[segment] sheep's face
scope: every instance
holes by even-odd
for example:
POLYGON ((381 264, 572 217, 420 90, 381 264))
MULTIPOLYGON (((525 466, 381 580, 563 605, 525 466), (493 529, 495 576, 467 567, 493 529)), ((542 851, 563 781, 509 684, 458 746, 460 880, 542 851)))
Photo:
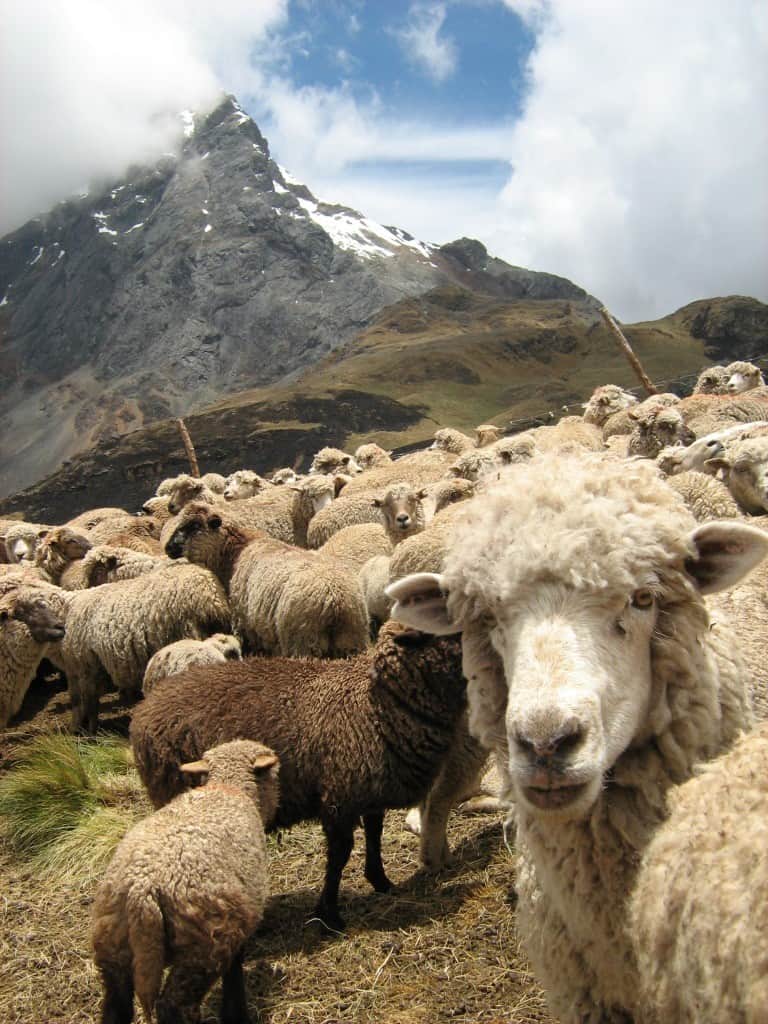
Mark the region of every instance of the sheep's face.
POLYGON ((314 458, 309 471, 310 475, 327 475, 336 473, 357 474, 363 471, 353 456, 338 449, 326 448, 319 451, 314 458))
POLYGON ((266 481, 253 471, 237 471, 227 478, 226 486, 223 492, 223 496, 227 501, 234 500, 243 500, 254 496, 262 491, 266 485, 266 481))
POLYGON ((366 471, 378 465, 386 464, 391 462, 391 453, 385 450, 375 443, 361 445, 355 452, 355 460, 362 471, 366 471))
POLYGON ((64 623, 48 606, 42 596, 23 594, 11 595, 0 604, 0 628, 10 621, 22 623, 27 629, 37 643, 57 642, 65 636, 64 623))
POLYGON ((174 485, 168 496, 168 508, 171 515, 177 515, 185 505, 192 501, 199 501, 204 500, 205 486, 200 479, 183 480, 174 485))
POLYGON ((723 470, 725 481, 734 498, 745 511, 754 514, 761 514, 768 511, 768 443, 753 441, 736 445, 730 450, 713 455, 706 463, 706 469, 711 472, 723 470))
POLYGON ((428 493, 426 489, 417 491, 407 484, 391 486, 382 496, 374 498, 372 504, 381 511, 387 531, 393 539, 402 540, 422 530, 425 524, 423 502, 428 493))
POLYGON ((651 638, 656 621, 655 579, 648 579, 646 587, 611 595, 576 591, 561 585, 542 586, 530 593, 511 596, 496 619, 488 619, 488 638, 502 665, 508 689, 505 722, 509 772, 518 802, 534 811, 577 818, 588 811, 601 790, 606 773, 630 743, 644 721, 649 706, 652 683, 651 664, 651 638))
POLYGON ((214 634, 208 641, 220 651, 226 660, 240 660, 242 656, 241 644, 235 636, 227 634, 214 634))
POLYGON ((624 751, 666 727, 663 702, 654 677, 655 652, 670 628, 671 607, 705 637, 707 618, 701 595, 732 586, 767 554, 768 535, 734 521, 696 526, 678 498, 649 464, 621 464, 541 458, 486 494, 463 521, 445 561, 445 575, 418 573, 389 585, 385 593, 395 601, 390 617, 423 631, 446 634, 462 629, 470 729, 481 741, 497 750, 506 764, 514 799, 529 813, 554 819, 583 817, 601 793, 606 776, 624 751))
POLYGON ((46 529, 41 529, 35 533, 27 530, 14 536, 13 531, 9 531, 10 536, 6 540, 6 549, 10 562, 18 564, 33 563, 38 545, 46 536, 48 532, 46 529))
POLYGON ((285 467, 274 472, 271 479, 271 483, 275 485, 284 485, 294 483, 298 480, 296 473, 291 469, 285 467))
POLYGON ((590 399, 584 406, 583 419, 598 426, 603 426, 610 416, 637 403, 637 398, 629 392, 624 391, 621 387, 614 385, 605 385, 596 389, 590 399))
POLYGON ((180 518, 179 523, 165 546, 165 553, 174 560, 183 556, 193 563, 201 564, 212 569, 218 556, 218 544, 211 544, 211 539, 219 534, 222 524, 222 518, 209 506, 194 503, 187 505, 180 518))
POLYGON ((730 372, 727 382, 726 389, 729 394, 739 394, 765 384, 761 372, 758 367, 747 363, 740 363, 738 364, 732 364, 727 368, 730 372))
POLYGON ((694 388, 694 393, 699 394, 721 394, 726 393, 729 375, 725 367, 719 365, 708 368, 701 373, 694 388))

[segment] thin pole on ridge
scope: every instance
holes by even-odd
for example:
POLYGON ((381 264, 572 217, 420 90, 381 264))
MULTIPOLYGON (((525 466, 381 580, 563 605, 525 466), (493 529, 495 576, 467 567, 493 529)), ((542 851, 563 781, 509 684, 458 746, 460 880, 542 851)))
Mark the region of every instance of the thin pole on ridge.
POLYGON ((601 306, 600 312, 606 324, 614 335, 627 359, 649 395, 658 393, 656 388, 647 375, 618 323, 605 306, 601 306))
POLYGON ((190 436, 183 419, 179 418, 176 421, 184 446, 189 463, 192 477, 200 478, 200 473, 195 450, 190 436))

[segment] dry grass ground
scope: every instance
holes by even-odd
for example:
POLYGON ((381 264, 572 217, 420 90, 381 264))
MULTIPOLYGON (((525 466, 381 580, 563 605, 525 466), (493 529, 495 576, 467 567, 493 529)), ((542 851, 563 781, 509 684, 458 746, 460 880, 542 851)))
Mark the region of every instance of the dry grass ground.
MULTIPOLYGON (((249 944, 246 963, 249 1004, 263 1024, 503 1024, 553 1024, 518 946, 515 925, 513 862, 502 841, 501 823, 494 817, 453 815, 449 838, 456 855, 454 866, 433 879, 419 871, 417 839, 403 829, 404 814, 396 811, 386 818, 383 855, 396 891, 387 895, 375 895, 363 878, 361 836, 344 875, 340 897, 348 929, 344 935, 330 935, 311 917, 325 868, 323 841, 319 826, 309 823, 270 839, 272 895, 262 927, 249 944)), ((88 921, 95 880, 77 883, 70 877, 43 878, 5 846, 0 847, 0 1020, 5 1024, 94 1024, 98 1019, 101 986, 89 956, 88 921)), ((15 754, 35 734, 67 726, 67 697, 59 685, 35 684, 16 723, 0 744, 0 771, 7 771, 15 754)), ((128 715, 114 694, 105 699, 104 727, 124 733, 128 715)), ((218 1020, 218 986, 204 1003, 203 1022, 210 1024, 218 1020)))

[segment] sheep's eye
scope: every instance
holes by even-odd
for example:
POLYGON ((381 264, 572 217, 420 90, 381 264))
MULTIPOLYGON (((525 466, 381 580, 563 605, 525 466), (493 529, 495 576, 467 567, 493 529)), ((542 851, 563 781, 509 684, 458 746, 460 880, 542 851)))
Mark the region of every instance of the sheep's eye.
POLYGON ((632 595, 631 603, 633 607, 640 609, 648 609, 654 604, 654 593, 649 589, 640 589, 632 595))

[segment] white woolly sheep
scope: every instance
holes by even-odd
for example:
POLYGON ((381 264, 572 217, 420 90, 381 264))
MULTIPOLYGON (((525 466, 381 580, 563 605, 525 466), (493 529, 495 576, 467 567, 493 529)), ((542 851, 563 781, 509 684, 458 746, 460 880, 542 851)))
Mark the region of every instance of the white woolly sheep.
POLYGON ((362 523, 346 527, 336 532, 318 551, 324 558, 335 559, 348 568, 358 573, 370 559, 380 556, 388 557, 392 550, 393 546, 383 526, 377 523, 362 523))
POLYGON ((177 641, 162 648, 154 654, 148 663, 143 677, 142 692, 147 695, 159 679, 177 674, 194 665, 204 665, 217 664, 229 660, 239 660, 242 655, 240 643, 234 635, 217 633, 203 640, 187 639, 177 641))
POLYGON ((6 529, 4 538, 7 557, 10 564, 34 563, 36 549, 41 540, 45 537, 51 527, 39 524, 20 521, 14 523, 6 529))
POLYGON ((161 496, 154 496, 143 503, 141 511, 145 515, 153 517, 162 526, 171 516, 169 508, 169 503, 168 494, 161 496))
POLYGON ((298 656, 343 657, 364 649, 368 638, 368 621, 360 585, 356 574, 320 554, 290 546, 262 532, 241 530, 228 516, 226 508, 221 510, 203 504, 190 503, 183 510, 165 550, 173 558, 185 557, 210 569, 228 590, 231 603, 233 630, 247 650, 298 656))
POLYGON ((222 493, 226 500, 241 500, 252 497, 271 486, 271 483, 252 470, 239 470, 226 477, 226 486, 222 493))
POLYGON ((542 456, 509 471, 503 481, 466 505, 441 574, 419 574, 390 585, 394 618, 435 633, 461 630, 471 733, 498 752, 517 829, 518 928, 553 1013, 566 1021, 617 1021, 638 1014, 638 976, 626 930, 626 904, 635 880, 638 860, 655 828, 665 819, 668 788, 690 778, 696 764, 728 749, 751 718, 744 667, 728 633, 710 630, 704 595, 733 585, 768 553, 768 535, 736 521, 699 525, 650 463, 542 456))
POLYGON ((171 562, 165 555, 153 556, 127 548, 108 545, 96 545, 89 550, 80 563, 70 569, 68 577, 61 582, 67 584, 64 589, 85 589, 123 580, 131 580, 168 566, 171 562))
POLYGON ((373 498, 371 503, 381 512, 384 528, 392 545, 396 545, 406 538, 423 530, 425 525, 424 500, 428 495, 428 491, 424 488, 416 490, 409 483, 401 482, 389 486, 384 493, 373 498))
POLYGON ((725 368, 728 378, 726 389, 729 394, 739 394, 766 385, 761 370, 753 363, 742 361, 734 361, 725 368))
POLYGON ((35 564, 45 573, 48 580, 67 589, 80 589, 84 584, 80 583, 82 572, 81 563, 86 553, 91 550, 93 544, 85 534, 66 526, 51 528, 43 539, 39 542, 35 554, 35 564))
POLYGON ((610 416, 638 403, 636 396, 617 385, 609 385, 598 386, 593 392, 588 402, 584 404, 583 418, 585 422, 594 424, 600 427, 604 425, 610 416))
POLYGON ((649 396, 636 404, 611 415, 602 427, 602 436, 604 443, 613 437, 631 434, 635 428, 635 418, 654 413, 677 404, 681 400, 675 393, 657 393, 649 396))
POLYGON ((207 749, 201 761, 182 765, 180 771, 208 779, 203 786, 188 791, 133 827, 120 843, 95 894, 91 927, 93 955, 104 986, 103 1022, 133 1021, 133 996, 137 995, 148 1023, 156 1012, 158 1024, 189 1024, 200 1019, 199 1004, 219 974, 223 980, 221 1020, 225 1024, 246 1024, 249 1018, 242 969, 245 942, 260 922, 269 892, 265 830, 274 816, 278 801, 278 759, 272 750, 254 741, 238 740, 207 749), (164 966, 172 968, 163 986, 164 966))
POLYGON ((215 504, 221 501, 224 493, 218 493, 207 487, 201 478, 195 478, 185 474, 176 478, 164 495, 168 500, 168 509, 171 515, 177 515, 186 504, 192 501, 201 501, 211 504, 215 504))
POLYGON ((742 518, 739 506, 725 484, 711 475, 694 470, 690 470, 669 477, 667 482, 671 488, 679 493, 696 520, 702 522, 719 519, 742 518))
POLYGON ((366 471, 380 466, 392 464, 391 452, 374 443, 368 443, 359 446, 354 453, 354 458, 361 470, 366 471))
POLYGON ((284 485, 298 482, 299 478, 294 470, 288 467, 283 467, 273 472, 270 478, 270 482, 275 485, 284 485))
POLYGON ((739 1021, 757 1024, 768 1014, 768 859, 765 854, 768 817, 768 726, 764 725, 743 736, 729 753, 701 767, 701 773, 670 793, 670 818, 657 830, 644 854, 630 906, 630 928, 639 969, 641 993, 639 1022, 674 1022, 678 1024, 722 1024, 739 1021))
POLYGON ((475 482, 481 478, 499 470, 504 463, 497 448, 491 446, 467 451, 460 455, 450 467, 449 471, 452 476, 475 482))
POLYGON ((687 424, 698 438, 739 423, 746 423, 768 419, 768 387, 757 387, 743 394, 729 395, 692 395, 681 400, 678 407, 684 416, 687 424))
POLYGON ((337 473, 356 474, 362 471, 353 456, 337 448, 329 447, 324 447, 315 454, 309 469, 309 474, 330 475, 337 473))
POLYGON ((700 373, 693 390, 693 394, 725 394, 727 391, 728 380, 730 376, 725 366, 720 365, 713 365, 706 368, 700 373))
POLYGON ((496 442, 504 436, 504 428, 493 424, 481 424, 475 428, 476 438, 476 448, 483 448, 496 442))
POLYGON ((47 608, 36 588, 36 581, 26 572, 15 577, 3 576, 4 586, 11 582, 12 588, 0 595, 0 728, 4 728, 12 717, 18 713, 41 660, 45 657, 49 644, 61 640, 64 635, 63 622, 47 608), (24 590, 16 589, 23 584, 24 590))
MULTIPOLYGON (((139 696, 146 665, 156 650, 184 637, 202 638, 214 632, 228 632, 230 624, 229 606, 223 588, 211 573, 197 566, 186 564, 169 564, 148 576, 78 591, 66 591, 56 586, 40 584, 34 591, 53 615, 58 616, 66 630, 63 640, 49 646, 46 657, 66 674, 71 703, 73 728, 93 733, 98 725, 99 698, 104 684, 109 678, 120 691, 130 697, 139 696)), ((27 588, 22 588, 19 595, 27 597, 27 588)))
POLYGON ((628 454, 652 459, 656 458, 663 448, 676 444, 687 445, 695 440, 695 434, 686 426, 682 413, 674 406, 667 407, 655 405, 634 408, 628 412, 635 425, 628 442, 628 454))
POLYGON ((724 429, 700 437, 686 446, 675 445, 662 449, 656 458, 657 464, 663 473, 671 475, 689 470, 707 471, 706 464, 707 460, 721 455, 724 451, 727 442, 755 437, 768 433, 768 421, 757 421, 750 423, 738 423, 724 429))
POLYGON ((446 427, 438 430, 435 434, 431 449, 440 451, 455 455, 459 455, 466 451, 476 448, 474 440, 460 431, 453 428, 446 427))
POLYGON ((725 483, 741 509, 750 514, 761 514, 768 511, 768 434, 766 436, 726 443, 726 447, 724 452, 707 460, 705 467, 711 471, 722 471, 725 483))

